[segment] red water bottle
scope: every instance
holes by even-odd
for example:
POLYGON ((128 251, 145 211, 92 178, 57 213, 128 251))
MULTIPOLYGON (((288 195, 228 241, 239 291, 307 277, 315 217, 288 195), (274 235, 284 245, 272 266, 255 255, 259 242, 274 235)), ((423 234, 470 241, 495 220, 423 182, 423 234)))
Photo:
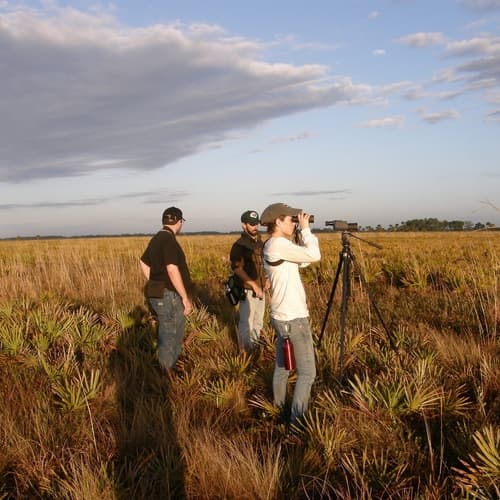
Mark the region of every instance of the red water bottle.
POLYGON ((289 337, 283 337, 283 348, 284 368, 288 371, 295 369, 295 363, 293 345, 289 337))

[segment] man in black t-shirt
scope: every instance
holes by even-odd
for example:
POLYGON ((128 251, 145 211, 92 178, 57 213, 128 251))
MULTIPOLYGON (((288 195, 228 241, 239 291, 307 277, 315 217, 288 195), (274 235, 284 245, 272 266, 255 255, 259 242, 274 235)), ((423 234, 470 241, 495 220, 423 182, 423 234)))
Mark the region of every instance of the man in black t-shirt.
POLYGON ((148 280, 145 289, 145 293, 148 303, 158 320, 158 355, 161 366, 168 370, 173 368, 181 352, 184 334, 185 318, 192 310, 192 303, 190 297, 192 286, 189 272, 184 253, 176 238, 176 234, 180 231, 184 221, 182 211, 175 207, 169 207, 164 211, 162 216, 163 228, 150 241, 140 260, 141 269, 148 280))
POLYGON ((269 288, 269 284, 263 272, 262 255, 263 243, 258 231, 259 217, 257 211, 249 210, 241 214, 242 232, 240 237, 233 245, 230 252, 231 267, 238 283, 244 288, 245 292, 244 298, 239 303, 239 312, 238 335, 240 345, 245 351, 250 352, 257 347, 263 325, 263 320, 265 309, 265 290, 269 288))

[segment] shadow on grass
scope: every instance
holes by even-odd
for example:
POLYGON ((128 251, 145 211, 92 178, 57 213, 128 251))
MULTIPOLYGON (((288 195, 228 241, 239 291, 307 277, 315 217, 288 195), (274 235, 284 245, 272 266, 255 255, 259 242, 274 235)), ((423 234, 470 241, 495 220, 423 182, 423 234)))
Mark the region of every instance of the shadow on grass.
POLYGON ((114 461, 114 474, 116 478, 116 497, 120 499, 141 498, 185 498, 184 479, 184 463, 178 442, 169 386, 169 380, 158 364, 156 352, 156 326, 146 308, 136 307, 130 314, 134 324, 125 330, 117 344, 117 349, 111 360, 111 370, 117 386, 117 415, 116 430, 117 454, 114 461))
POLYGON ((239 348, 237 328, 239 316, 238 310, 238 306, 232 306, 225 295, 224 286, 224 279, 219 282, 200 285, 196 283, 195 290, 195 294, 199 303, 206 308, 209 313, 215 315, 222 326, 227 328, 231 340, 237 351, 239 348))

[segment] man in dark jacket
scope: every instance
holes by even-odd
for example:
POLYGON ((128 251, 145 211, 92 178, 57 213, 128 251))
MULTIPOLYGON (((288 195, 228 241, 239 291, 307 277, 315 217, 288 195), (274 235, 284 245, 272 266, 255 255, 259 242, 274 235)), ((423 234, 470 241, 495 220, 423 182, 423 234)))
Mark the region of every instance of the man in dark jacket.
POLYGON ((190 276, 184 253, 176 238, 184 221, 182 211, 175 207, 169 207, 163 213, 162 219, 163 227, 150 241, 140 260, 141 268, 148 281, 145 288, 145 294, 150 307, 157 317, 158 321, 158 355, 160 364, 164 369, 169 370, 173 368, 181 352, 184 334, 185 318, 192 310, 192 303, 189 295, 192 287, 190 276))
POLYGON ((239 304, 239 313, 238 336, 240 345, 245 351, 250 352, 255 348, 258 343, 263 325, 263 320, 265 309, 265 291, 269 286, 263 272, 262 253, 263 243, 258 231, 259 217, 257 211, 249 210, 241 214, 241 222, 243 231, 239 239, 233 244, 230 254, 231 267, 238 283, 245 289, 243 297, 239 304))

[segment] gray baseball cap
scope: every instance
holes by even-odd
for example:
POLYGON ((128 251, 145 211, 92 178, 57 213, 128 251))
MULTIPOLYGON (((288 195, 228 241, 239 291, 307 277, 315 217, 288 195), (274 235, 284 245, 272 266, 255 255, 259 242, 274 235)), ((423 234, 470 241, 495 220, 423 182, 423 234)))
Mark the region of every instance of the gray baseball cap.
POLYGON ((274 223, 277 218, 288 215, 293 216, 298 215, 303 209, 290 207, 290 206, 283 203, 275 203, 270 205, 263 211, 261 216, 260 223, 263 225, 274 223))

